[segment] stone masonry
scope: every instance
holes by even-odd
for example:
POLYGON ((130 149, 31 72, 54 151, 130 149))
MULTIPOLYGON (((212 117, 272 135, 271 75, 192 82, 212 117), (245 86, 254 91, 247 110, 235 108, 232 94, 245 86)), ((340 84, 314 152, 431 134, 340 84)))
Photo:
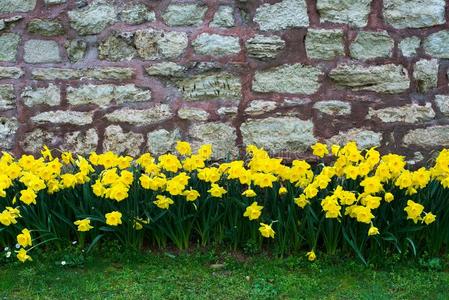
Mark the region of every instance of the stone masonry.
POLYGON ((343 143, 353 140, 363 147, 379 146, 381 150, 401 153, 409 157, 430 157, 434 150, 449 146, 449 2, 444 0, 130 0, 0 0, 0 149, 18 153, 37 153, 42 145, 76 152, 111 151, 133 155, 148 151, 158 155, 171 150, 177 139, 189 140, 194 147, 210 142, 216 150, 215 159, 242 154, 246 145, 252 143, 287 158, 310 158, 310 145, 316 142, 343 143))

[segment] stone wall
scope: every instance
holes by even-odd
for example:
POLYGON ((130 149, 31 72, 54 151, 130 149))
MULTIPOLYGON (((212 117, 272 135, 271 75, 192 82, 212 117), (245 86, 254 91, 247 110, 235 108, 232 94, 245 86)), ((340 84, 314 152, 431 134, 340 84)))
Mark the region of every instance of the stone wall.
POLYGON ((177 139, 189 140, 194 144, 213 143, 217 157, 238 153, 245 144, 254 143, 278 154, 308 156, 307 148, 317 140, 338 143, 355 140, 362 146, 380 146, 384 149, 404 153, 410 158, 426 157, 434 149, 449 145, 449 93, 447 76, 449 65, 449 4, 444 0, 203 0, 86 1, 82 0, 0 0, 0 148, 18 153, 35 152, 43 145, 80 152, 111 150, 134 155, 145 150, 158 154, 168 151, 177 139))

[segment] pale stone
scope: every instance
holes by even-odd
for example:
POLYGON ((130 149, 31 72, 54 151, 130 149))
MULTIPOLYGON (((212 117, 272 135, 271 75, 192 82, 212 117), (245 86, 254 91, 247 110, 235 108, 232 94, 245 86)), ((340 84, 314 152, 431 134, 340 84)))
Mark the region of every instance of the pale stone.
POLYGON ((45 88, 36 88, 26 87, 21 95, 25 105, 29 107, 36 105, 45 104, 51 106, 56 106, 61 104, 60 88, 59 87, 51 83, 45 88))
POLYGON ((436 95, 435 98, 435 102, 436 106, 441 113, 446 116, 449 116, 449 96, 445 95, 436 95))
POLYGON ((183 26, 200 25, 203 21, 204 16, 207 10, 207 6, 200 5, 194 4, 170 4, 167 9, 162 15, 162 17, 166 24, 170 26, 183 26))
POLYGON ((267 92, 290 93, 313 94, 320 88, 319 77, 322 73, 319 68, 298 64, 294 64, 292 65, 282 65, 274 68, 256 72, 253 83, 253 90, 257 92, 267 92))
POLYGON ((128 61, 132 59, 137 55, 137 51, 132 45, 130 41, 121 36, 116 32, 112 32, 114 33, 110 35, 99 44, 98 49, 98 55, 99 59, 103 60, 116 61, 128 61))
POLYGON ((286 45, 284 40, 278 36, 274 35, 269 36, 257 35, 252 38, 246 41, 245 48, 246 46, 248 56, 259 59, 270 59, 275 57, 284 49, 286 45))
POLYGON ((277 102, 273 101, 263 100, 254 100, 249 103, 249 104, 247 108, 245 109, 245 113, 253 116, 262 114, 273 111, 277 108, 277 102))
POLYGON ((134 42, 140 57, 146 60, 152 60, 168 58, 175 58, 181 55, 188 46, 188 38, 186 33, 182 32, 167 32, 150 29, 136 31, 134 38, 134 42))
POLYGON ((339 29, 308 29, 308 31, 305 42, 305 45, 308 57, 314 59, 323 59, 327 60, 332 59, 338 56, 344 56, 344 47, 343 43, 344 39, 343 31, 339 29))
POLYGON ((95 104, 101 107, 106 107, 111 104, 112 100, 119 104, 129 102, 139 102, 151 100, 151 91, 139 88, 132 84, 122 86, 112 85, 111 84, 99 85, 90 84, 77 87, 67 87, 67 100, 72 105, 95 104))
POLYGON ((261 30, 280 30, 292 27, 304 27, 309 25, 309 20, 307 12, 307 6, 304 0, 284 0, 274 4, 265 4, 257 8, 254 18, 254 22, 258 23, 261 30))
POLYGON ((417 83, 418 92, 425 93, 432 89, 437 87, 438 77, 438 69, 439 67, 437 59, 427 60, 423 59, 416 62, 415 65, 413 75, 417 83))
POLYGON ((11 84, 6 84, 4 85, 0 85, 0 111, 3 110, 7 110, 15 108, 15 99, 14 86, 11 84))
POLYGON ((66 3, 67 0, 44 0, 44 3, 48 5, 54 5, 66 3))
POLYGON ((140 148, 144 141, 143 135, 139 133, 129 132, 125 133, 121 127, 116 125, 109 125, 105 130, 103 144, 103 151, 111 151, 118 154, 123 155, 137 156, 140 152, 140 148))
POLYGON ((100 80, 127 80, 132 79, 135 73, 134 69, 130 68, 112 67, 100 67, 96 68, 75 69, 55 68, 36 68, 31 71, 33 79, 38 80, 70 80, 77 79, 100 80))
POLYGON ((328 145, 337 144, 343 146, 350 142, 356 142, 358 147, 362 149, 365 149, 373 147, 380 146, 382 142, 382 133, 369 130, 362 128, 354 128, 344 132, 340 131, 339 134, 332 137, 327 141, 328 145))
POLYGON ((184 66, 177 64, 173 62, 162 62, 150 66, 145 68, 146 72, 150 75, 153 76, 174 77, 180 77, 184 75, 186 70, 184 66))
POLYGON ((28 12, 34 10, 36 3, 37 0, 0 0, 0 14, 6 13, 21 12, 28 12))
POLYGON ((445 0, 383 0, 383 13, 385 21, 389 24, 398 29, 411 28, 418 28, 429 27, 446 23, 445 16, 445 0))
POLYGON ((202 33, 191 43, 196 53, 203 55, 223 56, 226 55, 239 54, 240 50, 239 38, 237 37, 214 34, 202 33))
POLYGON ((230 107, 220 107, 217 111, 217 113, 221 116, 235 116, 238 112, 238 107, 236 106, 232 106, 230 107))
POLYGON ((112 122, 121 122, 141 126, 149 125, 159 123, 166 120, 170 119, 173 115, 171 111, 169 106, 165 104, 159 104, 161 105, 156 105, 150 109, 142 109, 142 110, 126 108, 116 110, 106 115, 107 119, 112 122))
POLYGON ((20 41, 20 36, 14 33, 6 33, 0 35, 0 62, 2 61, 11 62, 15 62, 17 57, 17 53, 20 41))
POLYGON ((0 79, 19 79, 24 73, 22 69, 21 68, 13 67, 6 67, 0 66, 0 79))
POLYGON ((346 23, 352 26, 363 27, 367 25, 368 20, 368 16, 370 12, 371 8, 371 0, 317 0, 317 7, 320 17, 321 22, 346 23))
POLYGON ((0 149, 7 150, 11 150, 13 147, 14 139, 16 135, 16 132, 18 128, 18 123, 16 118, 11 118, 1 117, 0 115, 0 149))
POLYGON ((404 137, 403 139, 405 146, 413 145, 423 147, 449 147, 449 125, 443 126, 435 126, 424 128, 417 129, 409 131, 404 137))
POLYGON ((243 143, 246 145, 253 144, 275 153, 278 153, 286 151, 299 152, 305 152, 310 146, 316 142, 313 132, 314 128, 313 122, 310 120, 302 120, 298 118, 285 116, 286 117, 270 117, 265 119, 255 120, 250 120, 243 123, 240 127, 243 139, 243 143))
POLYGON ((60 138, 56 136, 52 133, 38 128, 26 134, 25 134, 24 138, 20 140, 20 144, 23 149, 26 153, 38 154, 42 149, 44 145, 50 146, 55 146, 60 140, 60 138))
POLYGON ((350 51, 351 57, 358 59, 370 59, 382 57, 388 57, 391 55, 394 45, 394 40, 390 37, 386 31, 378 32, 373 32, 363 31, 359 32, 356 38, 352 43, 350 47, 350 51))
POLYGON ((30 40, 25 42, 24 49, 24 58, 25 62, 30 63, 52 63, 61 61, 61 57, 59 51, 59 47, 57 42, 48 40, 30 40))
POLYGON ((34 123, 39 124, 51 123, 52 124, 64 124, 85 125, 93 123, 93 112, 68 111, 57 110, 59 111, 52 111, 44 112, 40 113, 35 116, 31 117, 31 119, 34 123))
POLYGON ((351 105, 347 102, 345 102, 337 100, 325 100, 327 101, 322 101, 316 102, 312 107, 322 113, 333 116, 341 116, 350 115, 351 113, 351 105))
POLYGON ((435 113, 430 103, 426 103, 426 105, 422 106, 415 104, 408 105, 397 107, 389 107, 376 110, 370 107, 367 119, 377 118, 386 123, 398 122, 409 123, 419 123, 429 121, 435 118, 435 113))
POLYGON ((149 10, 147 6, 141 3, 134 5, 130 5, 126 7, 121 11, 120 15, 120 19, 124 22, 128 24, 136 25, 141 24, 147 22, 152 22, 156 20, 156 18, 155 13, 149 10))
POLYGON ((214 122, 212 123, 205 123, 195 124, 190 127, 189 133, 191 138, 191 142, 193 150, 195 151, 202 145, 207 144, 211 144, 213 151, 212 158, 217 159, 230 157, 234 157, 238 154, 238 150, 235 144, 237 137, 235 128, 226 123, 214 122))
POLYGON ((160 129, 155 131, 154 131, 147 134, 147 148, 150 153, 154 155, 161 155, 170 152, 174 151, 175 147, 177 141, 181 139, 181 135, 178 128, 169 132, 165 129, 160 129))
POLYGON ((239 100, 241 96, 241 85, 240 78, 228 73, 211 73, 207 74, 203 74, 195 75, 179 80, 175 82, 179 90, 183 95, 185 100, 190 101, 219 99, 228 100, 239 100))
POLYGON ((229 6, 219 6, 218 10, 217 11, 214 16, 213 20, 210 24, 211 27, 221 27, 226 28, 233 27, 235 24, 233 13, 233 8, 229 6))
POLYGON ((81 61, 84 57, 87 50, 87 44, 85 41, 76 39, 77 40, 73 40, 67 41, 64 45, 64 46, 67 52, 68 57, 71 63, 75 63, 81 61))
POLYGON ((108 26, 116 22, 117 20, 117 13, 115 7, 106 1, 94 1, 87 6, 80 9, 74 10, 68 12, 71 27, 75 29, 80 35, 88 35, 97 34, 104 30, 108 26))
POLYGON ((424 49, 426 53, 436 58, 445 58, 445 59, 449 58, 449 30, 443 30, 432 34, 425 38, 424 43, 424 49))
POLYGON ((61 147, 61 151, 69 151, 78 154, 88 154, 97 150, 98 141, 99 141, 98 135, 95 129, 91 128, 86 131, 87 132, 78 131, 66 133, 64 136, 64 141, 61 147))
POLYGON ((419 37, 413 36, 415 37, 409 37, 402 40, 399 44, 399 48, 401 51, 403 56, 408 57, 416 56, 416 51, 420 46, 421 41, 419 37))
POLYGON ((38 34, 44 36, 55 36, 64 34, 65 32, 64 28, 60 22, 56 20, 42 19, 33 19, 27 24, 27 28, 28 32, 35 34, 38 34))
POLYGON ((330 72, 331 79, 339 86, 350 88, 356 91, 373 91, 383 93, 388 93, 393 94, 402 92, 408 89, 410 84, 407 73, 404 67, 399 65, 389 64, 374 66, 365 66, 354 64, 340 64, 330 72))
POLYGON ((203 109, 195 108, 191 107, 193 108, 180 108, 177 113, 179 118, 187 120, 198 121, 206 121, 209 117, 209 113, 203 109))

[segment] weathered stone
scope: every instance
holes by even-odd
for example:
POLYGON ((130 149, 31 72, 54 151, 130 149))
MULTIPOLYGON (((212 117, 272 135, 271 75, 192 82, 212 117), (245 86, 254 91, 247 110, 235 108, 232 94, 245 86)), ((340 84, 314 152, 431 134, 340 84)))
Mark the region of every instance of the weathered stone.
POLYGON ((243 138, 243 143, 246 145, 253 144, 275 153, 279 153, 284 151, 305 152, 310 146, 316 142, 313 132, 314 126, 312 120, 304 120, 294 117, 269 117, 269 118, 257 120, 250 120, 243 123, 240 128, 243 138))
POLYGON ((71 132, 64 134, 64 141, 60 148, 63 151, 69 151, 78 154, 88 154, 97 150, 98 141, 99 141, 98 135, 95 129, 91 128, 85 132, 79 131, 71 132))
POLYGON ((141 3, 134 5, 129 5, 122 10, 120 14, 120 19, 124 22, 128 24, 136 25, 141 24, 147 22, 152 22, 156 20, 155 13, 149 10, 147 6, 141 3))
POLYGON ((21 68, 13 67, 6 67, 0 66, 0 79, 19 79, 24 73, 21 68))
POLYGON ((71 63, 75 63, 80 61, 84 58, 87 48, 87 44, 85 41, 81 40, 70 40, 65 43, 64 46, 67 52, 68 57, 71 63))
POLYGON ((167 9, 162 15, 162 17, 166 24, 170 26, 183 26, 200 25, 203 21, 204 16, 207 10, 206 6, 194 4, 170 4, 167 9))
POLYGON ((178 89, 183 95, 185 100, 189 101, 221 99, 226 100, 239 100, 241 96, 241 85, 239 77, 224 72, 222 73, 217 73, 201 74, 181 79, 175 82, 178 89))
POLYGON ((65 33, 64 29, 62 25, 59 21, 55 20, 43 19, 33 19, 27 24, 27 28, 28 32, 35 34, 38 34, 44 36, 54 36, 61 35, 65 33))
POLYGON ((0 31, 1 31, 7 28, 11 27, 11 25, 13 25, 17 22, 23 19, 24 17, 20 15, 16 15, 14 16, 2 19, 0 19, 0 31))
POLYGON ((416 62, 413 75, 417 83, 418 92, 425 93, 432 89, 437 87, 438 77, 438 69, 439 67, 437 59, 427 60, 423 59, 416 62))
POLYGON ((253 90, 257 92, 269 92, 290 93, 313 94, 319 89, 320 84, 318 80, 322 73, 319 68, 298 64, 294 64, 292 65, 283 65, 262 71, 256 71, 255 77, 253 83, 253 90))
POLYGON ((116 34, 112 34, 100 43, 98 47, 98 55, 101 60, 118 61, 131 60, 136 56, 137 52, 135 48, 130 44, 130 42, 121 37, 116 34))
POLYGON ((152 60, 168 58, 175 58, 181 55, 188 46, 188 41, 187 34, 183 32, 167 32, 150 29, 140 30, 135 33, 134 42, 140 57, 146 60, 152 60))
POLYGON ((123 155, 125 154, 133 156, 137 156, 140 152, 140 148, 144 141, 143 135, 139 133, 129 132, 125 133, 120 126, 114 125, 109 125, 105 130, 103 144, 103 151, 111 151, 123 155))
POLYGON ((156 105, 150 109, 144 109, 142 110, 126 108, 116 110, 106 115, 107 119, 112 122, 121 122, 128 123, 140 126, 149 125, 161 122, 169 119, 174 115, 171 111, 169 106, 165 104, 156 105))
POLYGON ((259 59, 270 59, 276 57, 279 53, 281 51, 285 48, 285 41, 278 36, 274 35, 269 36, 257 35, 252 38, 246 41, 246 47, 248 56, 259 59))
POLYGON ((384 0, 383 3, 384 6, 383 11, 385 21, 389 24, 398 29, 411 28, 419 28, 428 27, 445 23, 445 0, 384 0))
POLYGON ((322 101, 316 102, 313 106, 313 108, 324 114, 335 116, 341 116, 350 115, 351 113, 351 105, 347 102, 345 102, 337 100, 325 100, 327 101, 322 101))
POLYGON ((37 154, 42 149, 44 145, 53 146, 57 144, 61 140, 52 133, 38 128, 28 133, 26 133, 23 139, 20 139, 20 145, 26 153, 33 153, 37 154))
POLYGON ((263 100, 252 100, 247 107, 244 112, 249 115, 254 116, 262 114, 273 111, 277 108, 277 102, 273 101, 263 100))
POLYGON ((399 44, 399 48, 401 51, 403 56, 408 57, 414 56, 416 55, 416 51, 420 46, 421 41, 419 37, 413 36, 415 37, 411 37, 403 39, 399 44))
POLYGON ((343 35, 343 31, 338 29, 309 29, 306 37, 305 44, 306 49, 308 57, 314 59, 326 59, 326 60, 335 58, 337 56, 344 56, 343 35))
POLYGON ((61 60, 58 44, 54 41, 46 40, 30 40, 25 42, 24 49, 24 58, 25 62, 30 63, 47 63, 60 62, 61 60))
POLYGON ((14 140, 16 132, 18 128, 18 123, 16 118, 11 118, 1 117, 0 115, 0 149, 7 150, 11 150, 13 147, 14 140))
POLYGON ((403 92, 409 88, 409 79, 406 70, 400 65, 389 64, 374 66, 365 66, 354 64, 341 64, 330 72, 330 77, 338 86, 350 88, 356 91, 373 91, 383 93, 389 93, 391 94, 403 92))
POLYGON ((84 7, 80 9, 74 10, 68 12, 71 27, 75 29, 80 35, 88 35, 100 33, 102 31, 108 26, 116 22, 117 20, 117 13, 115 7, 107 1, 103 1, 95 1, 84 7))
POLYGON ((449 116, 449 96, 445 95, 437 95, 436 94, 434 103, 435 101, 436 106, 441 113, 446 116, 449 116))
POLYGON ((226 28, 233 27, 235 24, 233 12, 233 8, 229 6, 219 6, 218 10, 217 11, 214 16, 213 20, 210 24, 211 27, 221 27, 226 28))
POLYGON ((296 98, 285 98, 283 103, 282 104, 283 107, 296 107, 305 105, 310 103, 311 101, 310 99, 296 98))
POLYGON ((6 33, 0 35, 0 61, 15 62, 16 60, 18 47, 20 42, 20 36, 14 33, 6 33))
POLYGON ((59 111, 52 111, 44 112, 40 113, 35 116, 31 117, 31 119, 34 123, 41 124, 49 123, 56 124, 64 124, 85 125, 93 123, 93 112, 68 111, 57 110, 59 111))
POLYGON ((321 21, 337 23, 346 23, 353 26, 363 27, 367 25, 368 17, 371 7, 371 0, 348 0, 344 1, 338 0, 317 0, 317 8, 320 15, 321 21))
POLYGON ((234 157, 238 154, 238 150, 235 144, 237 137, 235 128, 225 123, 215 122, 211 123, 205 123, 195 124, 190 127, 189 133, 192 145, 193 150, 196 151, 201 145, 206 144, 211 144, 213 151, 212 157, 215 159, 230 157, 234 157))
POLYGON ((424 41, 424 49, 426 53, 436 58, 445 58, 445 59, 449 58, 449 30, 443 30, 432 34, 427 37, 424 41))
POLYGON ((33 79, 38 80, 67 80, 78 79, 101 80, 127 80, 133 78, 134 74, 134 70, 130 68, 112 67, 105 67, 103 68, 72 69, 58 68, 37 68, 32 70, 32 75, 33 79))
POLYGON ((34 9, 36 5, 36 0, 0 0, 0 13, 4 13, 23 12, 28 12, 34 10, 34 9))
POLYGON ((178 129, 172 131, 168 131, 165 129, 160 129, 155 131, 154 131, 147 134, 147 148, 150 153, 154 155, 160 155, 169 152, 173 151, 175 148, 176 142, 181 139, 181 135, 178 129))
POLYGON ((435 113, 430 103, 426 103, 426 105, 422 106, 415 104, 408 105, 397 107, 389 107, 376 110, 372 108, 369 108, 369 112, 367 118, 368 119, 376 118, 380 120, 385 123, 399 122, 408 123, 417 123, 429 121, 435 118, 435 113))
POLYGON ((214 34, 202 33, 191 43, 196 53, 204 55, 222 56, 226 55, 239 54, 240 50, 239 38, 237 37, 214 34))
POLYGON ((381 133, 361 128, 354 128, 344 132, 340 131, 338 135, 332 137, 326 142, 330 145, 337 144, 342 146, 350 142, 356 142, 358 147, 364 149, 382 145, 382 135, 381 133))
POLYGON ((187 69, 183 66, 172 62, 162 62, 150 66, 145 68, 146 72, 150 75, 153 76, 174 77, 179 77, 183 76, 186 70, 187 69))
POLYGON ((352 43, 350 47, 350 51, 351 57, 358 59, 371 59, 381 57, 389 57, 391 54, 394 46, 394 42, 391 38, 386 31, 380 32, 371 32, 363 31, 359 32, 356 38, 352 43))
POLYGON ((2 19, 0 19, 0 31, 6 28, 6 25, 4 20, 2 19))
POLYGON ((60 105, 61 100, 59 87, 50 83, 47 88, 36 88, 26 87, 21 95, 25 105, 29 107, 36 105, 45 104, 51 106, 55 106, 60 105))
POLYGON ((47 5, 54 5, 66 3, 67 0, 44 0, 44 3, 47 5))
POLYGON ((449 125, 444 126, 435 126, 424 128, 417 129, 409 131, 404 137, 403 139, 405 146, 413 145, 423 147, 449 147, 449 125))
POLYGON ((88 84, 77 88, 73 87, 67 87, 67 100, 72 105, 95 104, 102 107, 109 106, 113 100, 117 104, 128 102, 139 102, 151 100, 151 91, 143 89, 137 88, 134 84, 130 84, 121 86, 111 85, 112 84, 98 85, 88 84))
POLYGON ((236 106, 232 106, 230 107, 220 107, 217 111, 218 115, 223 116, 235 116, 238 112, 238 107, 236 106))
POLYGON ((261 30, 280 30, 292 27, 304 27, 309 25, 309 21, 307 11, 307 6, 304 0, 284 0, 274 4, 265 4, 257 8, 254 18, 254 22, 258 23, 261 30))
POLYGON ((193 108, 180 108, 177 113, 179 118, 187 120, 198 121, 206 121, 209 117, 209 113, 203 109, 195 108, 191 107, 193 108))
POLYGON ((15 108, 15 99, 14 86, 11 84, 7 84, 5 85, 0 85, 0 111, 3 110, 7 110, 15 108))

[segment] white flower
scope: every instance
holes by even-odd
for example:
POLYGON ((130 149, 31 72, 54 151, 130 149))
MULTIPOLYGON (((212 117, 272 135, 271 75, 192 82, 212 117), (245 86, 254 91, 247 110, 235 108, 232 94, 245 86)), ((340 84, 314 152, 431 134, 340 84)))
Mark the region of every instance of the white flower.
POLYGON ((66 261, 61 261, 61 265, 66 265, 66 261))
POLYGON ((18 244, 16 244, 15 247, 16 249, 20 249, 22 247, 18 244))
POLYGON ((77 241, 73 241, 72 244, 73 245, 77 244, 77 241))
POLYGON ((11 251, 8 251, 6 254, 6 258, 9 258, 11 255, 11 251))
POLYGON ((4 250, 5 251, 9 251, 9 247, 5 247, 4 250))

